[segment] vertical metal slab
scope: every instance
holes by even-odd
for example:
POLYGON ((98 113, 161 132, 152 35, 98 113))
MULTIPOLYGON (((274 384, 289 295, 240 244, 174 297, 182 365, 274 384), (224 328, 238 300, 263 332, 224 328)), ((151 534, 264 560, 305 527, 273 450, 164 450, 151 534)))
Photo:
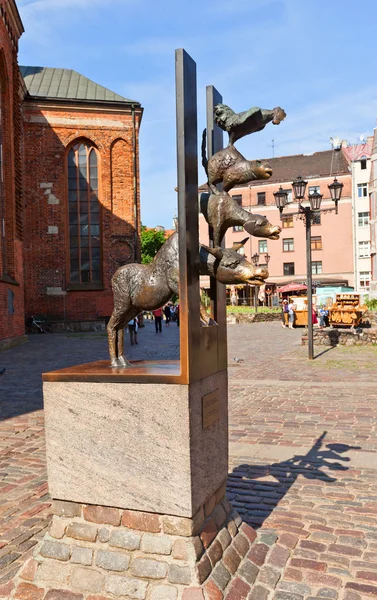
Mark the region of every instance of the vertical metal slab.
MULTIPOLYGON (((216 322, 218 329, 217 335, 218 355, 218 370, 227 368, 227 333, 226 310, 226 287, 222 284, 218 283, 215 279, 211 278, 210 283, 211 315, 216 322)), ((223 131, 214 123, 214 107, 223 101, 222 96, 214 86, 206 86, 206 116, 207 138, 207 153, 208 159, 217 152, 223 149, 223 131)), ((212 228, 209 228, 209 234, 210 246, 213 246, 213 233, 212 228)), ((222 245, 225 247, 225 241, 222 245)))
MULTIPOLYGON (((215 294, 216 313, 221 324, 220 326, 200 327, 199 231, 198 183, 197 106, 196 64, 182 48, 176 51, 176 98, 177 132, 178 211, 179 229, 179 255, 180 315, 180 335, 181 379, 182 383, 191 383, 227 368, 226 349, 225 289, 221 285, 219 292, 215 294), (224 296, 224 303, 218 300, 224 296)), ((215 131, 212 117, 211 132, 212 139, 211 152, 215 151, 215 145, 219 144, 219 134, 215 131)))
POLYGON ((195 373, 197 356, 200 345, 200 320, 199 253, 198 212, 198 168, 197 145, 197 99, 196 64, 184 49, 178 49, 175 56, 176 62, 176 105, 178 200, 179 242, 180 327, 180 354, 182 382, 189 383, 195 373))

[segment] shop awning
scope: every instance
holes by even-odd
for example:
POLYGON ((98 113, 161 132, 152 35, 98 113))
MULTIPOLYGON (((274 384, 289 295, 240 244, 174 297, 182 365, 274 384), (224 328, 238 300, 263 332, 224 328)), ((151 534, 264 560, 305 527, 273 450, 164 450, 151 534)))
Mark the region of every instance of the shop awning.
POLYGON ((288 284, 279 288, 278 287, 278 292, 281 293, 288 293, 298 291, 302 291, 307 290, 307 286, 302 284, 298 284, 292 283, 293 284, 288 284))

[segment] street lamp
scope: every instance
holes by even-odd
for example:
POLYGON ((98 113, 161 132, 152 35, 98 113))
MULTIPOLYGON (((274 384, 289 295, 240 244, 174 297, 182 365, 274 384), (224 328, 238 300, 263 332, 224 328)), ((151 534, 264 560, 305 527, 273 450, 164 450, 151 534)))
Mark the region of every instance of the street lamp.
MULTIPOLYGON (((254 303, 255 313, 257 313, 258 307, 258 286, 254 286, 254 303)), ((251 257, 252 263, 256 266, 258 266, 259 262, 259 255, 260 254, 256 253, 251 257)))
MULTIPOLYGON (((328 186, 331 198, 335 204, 335 208, 327 208, 321 210, 322 194, 316 192, 309 194, 308 198, 310 206, 303 206, 302 202, 305 198, 305 194, 307 183, 300 175, 292 182, 292 186, 295 199, 298 203, 298 212, 291 213, 287 213, 287 216, 299 215, 305 222, 306 230, 306 247, 307 269, 308 318, 308 355, 310 360, 314 359, 313 352, 313 331, 312 308, 312 267, 311 244, 311 225, 317 213, 324 212, 330 212, 334 211, 338 215, 338 203, 341 197, 343 183, 339 182, 335 178, 333 183, 328 186)), ((287 203, 287 194, 280 185, 280 189, 274 194, 276 205, 282 215, 283 210, 287 203)))
MULTIPOLYGON (((258 292, 259 286, 254 286, 254 302, 255 312, 257 312, 258 302, 258 292)), ((255 266, 259 266, 259 262, 260 256, 257 252, 251 258, 252 262, 255 266)), ((271 257, 268 253, 264 253, 265 262, 262 264, 266 264, 268 266, 271 257)))

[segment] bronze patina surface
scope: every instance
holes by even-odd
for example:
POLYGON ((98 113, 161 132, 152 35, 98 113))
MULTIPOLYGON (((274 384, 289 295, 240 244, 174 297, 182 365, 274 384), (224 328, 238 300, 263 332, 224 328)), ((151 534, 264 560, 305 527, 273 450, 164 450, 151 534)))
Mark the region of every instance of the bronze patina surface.
MULTIPOLYGON (((175 294, 179 294, 179 266, 178 233, 174 232, 158 252, 152 263, 147 265, 137 264, 129 264, 118 269, 112 279, 114 298, 114 309, 107 327, 109 343, 110 358, 112 367, 132 366, 123 355, 124 343, 124 328, 130 320, 137 316, 142 310, 153 310, 162 306, 175 294)), ((240 244, 236 244, 232 249, 210 248, 204 245, 200 245, 200 274, 215 277, 220 283, 231 284, 248 283, 252 285, 261 285, 268 276, 267 270, 253 265, 243 255, 239 254, 240 244)))
POLYGON ((180 368, 180 360, 146 361, 131 361, 132 369, 116 368, 109 368, 110 364, 109 360, 103 360, 94 362, 65 368, 43 374, 43 381, 48 382, 87 382, 100 383, 104 382, 119 383, 181 383, 180 368))
MULTIPOLYGON (((179 294, 181 310, 181 371, 186 378, 203 377, 218 370, 220 363, 226 365, 226 352, 220 355, 208 350, 219 346, 220 338, 212 327, 208 327, 208 334, 202 335, 199 326, 199 312, 205 325, 217 325, 199 306, 199 275, 208 275, 219 283, 263 285, 268 276, 268 270, 253 265, 239 253, 240 243, 227 250, 221 244, 227 229, 235 225, 242 225, 250 235, 277 240, 281 229, 260 215, 253 215, 238 205, 227 192, 237 185, 259 179, 267 179, 273 174, 270 167, 257 161, 249 161, 233 146, 236 140, 262 129, 270 122, 277 125, 287 116, 280 107, 270 110, 255 107, 238 114, 222 103, 221 95, 212 87, 207 88, 207 113, 210 106, 213 116, 212 124, 207 120, 210 131, 208 160, 206 154, 206 135, 202 138, 202 161, 212 193, 201 208, 209 226, 210 246, 199 244, 198 225, 196 65, 183 49, 176 51, 177 154, 178 162, 178 186, 179 238, 177 232, 170 237, 149 265, 131 264, 122 267, 113 275, 114 310, 107 326, 111 366, 116 369, 132 366, 124 356, 124 328, 128 322, 144 310, 153 310, 162 306, 175 294, 179 294), (223 150, 217 127, 229 133, 229 143, 223 150), (193 347, 201 348, 199 352, 190 352, 193 347)), ((225 301, 222 295, 221 319, 223 330, 225 326, 225 301)), ((211 297, 212 313, 216 302, 211 297)), ((219 289, 211 285, 211 292, 219 289)))
POLYGON ((235 226, 243 226, 246 232, 256 237, 261 237, 274 240, 278 240, 281 230, 280 226, 272 225, 267 218, 261 215, 251 213, 243 208, 226 192, 214 194, 202 194, 201 201, 201 211, 213 231, 214 246, 220 246, 223 239, 228 228, 235 226))

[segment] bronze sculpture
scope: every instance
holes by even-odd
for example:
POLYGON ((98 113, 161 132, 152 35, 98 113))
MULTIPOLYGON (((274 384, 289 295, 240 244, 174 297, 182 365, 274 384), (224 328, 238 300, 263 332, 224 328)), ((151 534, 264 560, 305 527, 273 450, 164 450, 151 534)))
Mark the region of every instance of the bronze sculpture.
POLYGON ((208 195, 202 194, 200 205, 201 211, 207 222, 213 229, 214 246, 220 246, 223 238, 228 228, 235 226, 243 226, 246 232, 256 237, 261 237, 275 240, 279 239, 281 228, 273 225, 263 216, 258 214, 254 214, 244 209, 226 192, 208 195))
MULTIPOLYGON (((175 294, 179 294, 178 251, 178 233, 174 232, 156 255, 152 263, 147 265, 137 264, 127 264, 117 270, 112 279, 114 298, 114 310, 107 326, 111 367, 124 367, 131 366, 123 354, 124 344, 124 328, 128 322, 144 310, 153 310, 162 306, 175 294)), ((268 271, 261 267, 257 267, 252 264, 242 255, 237 252, 247 239, 234 245, 231 249, 211 248, 201 244, 200 249, 200 274, 215 277, 219 282, 232 284, 247 283, 253 285, 262 285, 268 276, 268 271)), ((208 321, 206 314, 202 312, 203 320, 208 321)))
MULTIPOLYGON (((221 248, 221 242, 229 226, 242 225, 250 235, 272 239, 278 239, 281 228, 273 225, 262 215, 254 215, 243 209, 227 192, 233 187, 257 179, 268 179, 272 173, 272 168, 259 162, 246 160, 233 144, 237 139, 264 128, 269 121, 278 124, 286 117, 285 113, 280 107, 270 110, 256 108, 237 114, 224 104, 217 104, 214 109, 215 120, 220 128, 228 132, 229 136, 228 146, 207 160, 204 134, 202 145, 202 162, 208 177, 208 184, 213 194, 201 199, 201 211, 214 233, 214 247, 210 248, 201 243, 199 251, 200 263, 199 269, 201 275, 209 275, 224 284, 243 284, 262 285, 268 276, 268 270, 253 265, 245 257, 237 252, 248 238, 236 244, 230 249, 221 248), (219 191, 215 185, 221 183, 224 191, 219 191)), ((127 367, 131 365, 124 356, 124 328, 128 322, 144 310, 154 310, 164 305, 175 294, 179 294, 179 265, 178 232, 174 232, 149 265, 129 264, 119 268, 112 278, 112 284, 114 296, 114 310, 107 326, 111 367, 127 367)), ((208 325, 211 321, 205 310, 201 310, 202 323, 208 325)))

